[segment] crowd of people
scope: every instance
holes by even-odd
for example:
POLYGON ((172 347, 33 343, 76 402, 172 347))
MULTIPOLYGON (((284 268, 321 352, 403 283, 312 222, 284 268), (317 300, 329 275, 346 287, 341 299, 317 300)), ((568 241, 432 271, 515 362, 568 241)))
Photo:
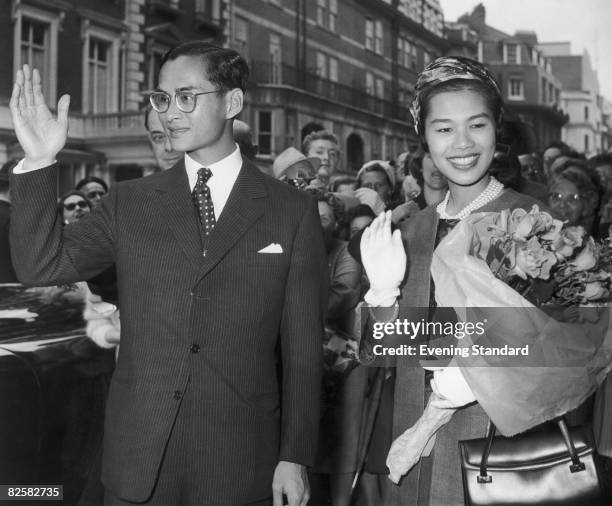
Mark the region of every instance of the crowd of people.
MULTIPOLYGON (((477 385, 491 378, 462 375, 458 367, 428 371, 398 362, 397 367, 368 368, 358 362, 371 321, 390 321, 419 307, 435 307, 438 301, 429 271, 434 250, 458 222, 475 212, 540 206, 569 225, 582 225, 594 239, 609 240, 612 223, 612 153, 587 157, 558 140, 533 153, 516 153, 496 141, 503 122, 503 103, 498 84, 483 65, 464 58, 438 58, 420 75, 412 108, 420 147, 385 160, 368 160, 360 167, 343 167, 341 145, 335 134, 316 125, 305 133, 299 147, 288 147, 276 157, 270 170, 262 168, 247 177, 236 173, 219 202, 220 187, 206 184, 206 177, 217 177, 219 159, 233 172, 232 155, 251 167, 258 162, 248 125, 235 119, 242 107, 244 68, 232 51, 196 44, 184 45, 163 60, 159 86, 146 113, 145 125, 160 172, 139 186, 127 183, 109 192, 107 181, 94 177, 85 178, 58 200, 55 219, 45 218, 41 241, 67 237, 45 261, 29 256, 13 228, 14 257, 17 271, 29 284, 82 280, 88 335, 102 348, 117 348, 117 366, 108 410, 124 410, 107 416, 104 479, 107 504, 236 504, 247 499, 256 504, 272 504, 257 481, 267 483, 277 506, 278 494, 286 494, 290 505, 368 506, 417 504, 446 505, 464 504, 457 441, 484 436, 488 419, 495 417, 494 403, 512 403, 512 383, 502 376, 491 400, 477 385), (167 191, 188 201, 183 207, 167 202, 167 211, 178 223, 198 216, 191 207, 187 178, 194 194, 202 181, 197 249, 187 273, 174 272, 177 252, 190 246, 184 229, 174 233, 189 244, 177 247, 162 224, 149 224, 156 211, 150 201, 167 191), (227 472, 242 458, 240 485, 228 497, 221 488, 234 477, 215 475, 198 485, 186 467, 194 464, 207 451, 225 452, 232 446, 233 458, 222 458, 219 468, 227 472), (255 373, 235 371, 242 344, 256 334, 266 335, 255 373), (211 343, 210 333, 218 333, 239 312, 247 314, 229 327, 243 338, 211 343), (216 437, 208 432, 233 421, 245 431, 240 440, 251 453, 236 448, 235 429, 216 437), (422 443, 404 432, 427 414, 430 434, 422 443), (312 381, 302 384, 309 368, 322 393, 321 413, 313 403, 312 381), (251 250, 239 242, 252 229, 258 258, 244 260, 251 250), (212 176, 190 175, 190 160, 211 168, 212 176), (313 342, 324 360, 321 382, 315 358, 306 368, 303 363, 314 354, 313 342), (205 419, 214 426, 205 430, 197 424, 205 406, 214 412, 205 419), (322 232, 312 229, 310 206, 317 209, 322 232), (199 372, 192 359, 207 347, 205 364, 199 372), (198 114, 197 90, 212 114, 198 114), (318 433, 318 445, 311 449, 301 439, 306 436, 318 433), (251 443, 250 438, 268 438, 269 451, 251 443), (236 263, 222 264, 235 242, 236 263), (284 207, 262 202, 266 194, 273 194, 284 207), (283 414, 280 436, 276 433, 278 404, 283 414), (149 459, 143 477, 133 481, 145 459, 149 459), (224 206, 239 210, 229 218, 221 212, 224 206), (236 67, 225 76, 221 59, 236 67), (271 377, 280 375, 281 399, 271 377), (251 422, 253 417, 273 420, 272 425, 251 422), (279 338, 281 363, 263 371, 276 360, 279 338), (291 256, 277 265, 274 252, 291 256), (176 318, 188 323, 188 332, 176 326, 176 318), (213 270, 209 284, 196 282, 213 270), (362 321, 362 307, 370 308, 368 321, 362 321), (222 252, 214 241, 231 241, 222 252), (425 445, 434 433, 438 437, 426 452, 425 445), (151 272, 162 272, 159 280, 149 281, 151 272), (270 212, 278 213, 271 222, 261 217, 270 212), (151 324, 151 311, 164 313, 151 324), (282 467, 283 462, 299 464, 304 468, 282 467), (141 439, 154 431, 153 444, 141 439), (406 446, 411 446, 414 459, 406 458, 406 446), (129 426, 132 440, 120 432, 129 426), (191 355, 181 357, 183 343, 191 355), (168 393, 169 402, 154 400, 168 393), (187 451, 186 464, 176 467, 187 451), (337 357, 350 357, 340 366, 337 357), (298 346, 293 335, 303 335, 298 346), (55 220, 66 230, 56 230, 55 220)), ((27 185, 38 185, 62 143, 35 148, 36 121, 28 122, 28 106, 42 99, 39 76, 25 68, 18 75, 11 107, 26 159, 14 167, 17 200, 24 200, 27 185)), ((609 376, 592 399, 573 407, 581 410, 583 423, 612 419, 612 388, 609 376)), ((608 429, 597 432, 603 482, 612 484, 612 439, 608 429)), ((561 380, 540 403, 551 406, 563 399, 566 386, 561 380)), ((12 226, 25 226, 42 217, 21 206, 12 226)), ((62 134, 67 105, 62 97, 53 131, 62 134)), ((0 180, 0 202, 8 199, 8 165, 0 180)), ((529 421, 509 432, 521 432, 538 424, 528 411, 521 419, 529 421)))

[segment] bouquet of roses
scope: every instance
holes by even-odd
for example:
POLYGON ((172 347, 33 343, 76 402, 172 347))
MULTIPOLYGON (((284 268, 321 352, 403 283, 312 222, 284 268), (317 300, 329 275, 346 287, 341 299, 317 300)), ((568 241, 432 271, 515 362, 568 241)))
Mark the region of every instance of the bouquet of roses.
MULTIPOLYGON (((595 390, 612 366, 612 314, 610 310, 611 254, 609 245, 596 243, 581 227, 569 227, 534 206, 530 211, 520 209, 472 214, 458 224, 440 243, 434 253, 431 268, 437 305, 445 307, 453 307, 460 321, 476 316, 486 322, 484 335, 478 337, 478 344, 490 349, 529 345, 529 355, 512 360, 501 357, 457 357, 456 362, 475 396, 503 435, 511 435, 558 416, 578 406, 595 390), (583 309, 581 305, 597 306, 583 309)), ((477 342, 464 339, 460 345, 468 347, 477 342)))
POLYGON ((550 303, 563 306, 570 306, 609 302, 612 274, 612 250, 608 243, 596 243, 581 226, 566 226, 534 205, 528 213, 525 209, 506 210, 490 215, 491 222, 485 230, 479 225, 480 242, 487 248, 485 260, 495 275, 536 306, 550 303))

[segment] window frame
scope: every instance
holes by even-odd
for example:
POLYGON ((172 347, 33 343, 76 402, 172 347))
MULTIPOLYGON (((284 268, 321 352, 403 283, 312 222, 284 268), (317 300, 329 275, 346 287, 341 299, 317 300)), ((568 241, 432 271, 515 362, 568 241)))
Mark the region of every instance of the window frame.
POLYGON ((92 24, 87 20, 83 21, 82 38, 83 42, 82 49, 82 67, 83 71, 82 86, 82 114, 103 114, 119 112, 120 104, 121 88, 125 84, 120 82, 121 68, 120 70, 121 56, 121 37, 119 32, 114 32, 109 30, 92 24), (109 64, 109 75, 105 89, 107 94, 108 106, 106 111, 94 111, 89 101, 89 93, 91 85, 89 77, 89 50, 92 37, 93 38, 109 44, 110 61, 109 64))
POLYGON ((508 81, 508 100, 525 100, 524 91, 524 82, 523 78, 517 77, 511 77, 508 81), (519 88, 520 94, 513 93, 513 83, 519 83, 519 88))
POLYGON ((45 98, 49 104, 55 104, 57 100, 58 47, 58 37, 61 20, 60 14, 56 14, 34 7, 20 3, 16 5, 13 17, 14 24, 13 31, 13 76, 24 64, 21 57, 21 43, 23 18, 30 19, 35 22, 48 24, 49 45, 44 50, 49 53, 46 56, 48 67, 48 72, 42 72, 43 86, 44 88, 45 98))
POLYGON ((272 158, 275 152, 274 139, 274 115, 272 110, 263 109, 255 111, 256 119, 257 144, 259 148, 259 152, 258 155, 265 158, 272 158), (261 114, 270 114, 270 130, 262 132, 261 127, 261 114), (261 135, 269 136, 269 145, 270 149, 268 153, 263 152, 262 148, 264 145, 261 141, 261 135))
POLYGON ((376 20, 374 23, 374 52, 380 55, 384 55, 384 35, 383 24, 381 20, 376 20))
POLYGON ((374 42, 375 38, 374 35, 375 30, 374 25, 374 19, 366 17, 365 20, 365 31, 364 29, 365 37, 365 48, 368 50, 374 51, 374 42))

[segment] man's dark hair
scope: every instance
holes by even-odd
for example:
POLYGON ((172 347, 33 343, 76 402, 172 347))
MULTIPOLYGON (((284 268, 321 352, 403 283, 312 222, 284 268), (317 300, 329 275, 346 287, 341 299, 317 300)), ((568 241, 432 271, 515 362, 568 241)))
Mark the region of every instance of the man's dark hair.
POLYGON ((174 60, 182 56, 200 57, 206 69, 206 78, 222 92, 226 92, 232 89, 239 88, 245 93, 249 76, 249 68, 247 62, 239 53, 232 49, 220 47, 201 40, 195 40, 182 43, 174 47, 165 53, 161 61, 160 70, 167 61, 174 60))
POLYGON ((95 176, 88 176, 88 177, 81 179, 75 186, 75 190, 80 190, 86 185, 90 183, 94 183, 94 182, 99 184, 104 188, 107 193, 108 191, 108 184, 102 179, 95 176))

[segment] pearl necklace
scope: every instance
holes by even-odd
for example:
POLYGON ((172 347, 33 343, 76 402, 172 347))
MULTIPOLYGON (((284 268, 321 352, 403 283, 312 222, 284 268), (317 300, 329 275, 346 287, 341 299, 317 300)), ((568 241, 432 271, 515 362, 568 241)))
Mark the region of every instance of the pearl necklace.
POLYGON ((446 210, 450 195, 450 191, 447 192, 445 197, 438 205, 436 209, 441 219, 463 219, 469 215, 472 211, 477 209, 494 200, 500 194, 504 187, 502 183, 490 176, 490 180, 487 186, 480 195, 461 210, 460 212, 453 216, 448 214, 446 210))

